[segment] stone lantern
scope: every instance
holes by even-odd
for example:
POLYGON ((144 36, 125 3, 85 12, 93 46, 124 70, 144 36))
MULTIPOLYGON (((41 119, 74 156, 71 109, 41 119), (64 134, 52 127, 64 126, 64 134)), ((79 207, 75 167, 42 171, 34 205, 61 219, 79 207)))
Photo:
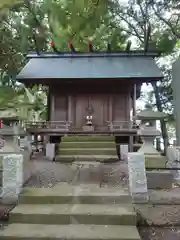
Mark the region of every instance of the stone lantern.
POLYGON ((139 130, 138 131, 138 135, 140 135, 143 141, 143 143, 141 147, 137 152, 144 153, 145 157, 145 166, 148 167, 158 167, 156 168, 166 167, 166 163, 167 161, 166 157, 161 155, 156 149, 154 146, 154 141, 155 137, 159 137, 161 136, 161 132, 160 131, 156 129, 156 122, 157 120, 161 120, 166 118, 166 114, 165 114, 161 112, 149 110, 144 110, 137 114, 137 119, 141 121, 141 125, 139 130))
POLYGON ((19 122, 19 118, 16 112, 13 108, 10 108, 5 110, 1 109, 0 112, 1 127, 0 130, 0 157, 2 172, 2 201, 5 203, 11 203, 17 200, 23 184, 23 166, 24 152, 20 150, 19 141, 18 137, 26 135, 24 129, 20 128, 19 122))
POLYGON ((25 131, 24 129, 20 127, 19 121, 20 121, 19 117, 14 109, 2 110, 1 108, 0 113, 0 119, 2 122, 0 130, 0 139, 1 143, 3 141, 4 143, 0 150, 2 152, 6 152, 13 153, 18 152, 21 150, 20 148, 18 136, 23 136, 25 135, 25 131))
POLYGON ((154 168, 156 169, 150 171, 146 170, 147 183, 147 187, 150 189, 167 189, 172 188, 172 173, 168 170, 164 169, 166 168, 167 158, 159 153, 154 146, 154 141, 155 137, 160 137, 161 135, 160 130, 159 132, 156 128, 156 122, 157 120, 161 120, 166 118, 165 114, 161 112, 153 111, 149 109, 150 110, 145 110, 137 114, 137 119, 142 121, 141 122, 141 126, 138 132, 138 133, 141 137, 143 141, 143 145, 141 147, 138 152, 144 154, 145 160, 145 167, 148 168, 154 168), (159 168, 165 168, 160 170, 159 169, 159 168))

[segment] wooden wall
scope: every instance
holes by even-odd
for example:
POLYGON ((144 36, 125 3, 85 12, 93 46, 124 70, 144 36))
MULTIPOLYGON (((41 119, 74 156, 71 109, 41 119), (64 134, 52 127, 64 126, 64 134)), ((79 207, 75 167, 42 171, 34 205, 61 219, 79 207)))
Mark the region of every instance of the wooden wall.
POLYGON ((51 93, 51 111, 50 109, 51 117, 51 121, 72 121, 74 128, 82 128, 85 124, 85 118, 88 114, 87 107, 88 109, 88 103, 94 109, 92 114, 93 118, 93 123, 97 128, 101 126, 101 127, 107 125, 107 121, 125 121, 130 119, 130 111, 131 107, 130 94, 129 88, 128 90, 117 93, 102 93, 104 92, 96 93, 91 92, 83 93, 85 92, 79 93, 71 93, 58 91, 54 89, 51 93))

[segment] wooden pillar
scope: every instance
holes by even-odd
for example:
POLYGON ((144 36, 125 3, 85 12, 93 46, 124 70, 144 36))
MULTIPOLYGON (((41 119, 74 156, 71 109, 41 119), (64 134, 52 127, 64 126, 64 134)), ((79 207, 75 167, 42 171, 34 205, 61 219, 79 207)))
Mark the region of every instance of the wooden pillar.
POLYGON ((55 121, 56 120, 55 117, 55 98, 53 94, 51 94, 51 108, 50 115, 51 113, 50 117, 51 115, 50 119, 51 121, 55 121))
POLYGON ((136 91, 137 91, 136 84, 134 84, 133 93, 133 117, 136 117, 136 100, 137 96, 136 91))
POLYGON ((113 100, 111 95, 110 94, 109 101, 109 121, 112 122, 113 120, 113 100))
POLYGON ((49 86, 47 97, 47 119, 45 120, 50 121, 51 117, 51 97, 50 88, 49 86))
POLYGON ((130 112, 128 114, 128 122, 129 122, 128 126, 131 130, 132 126, 132 121, 131 116, 132 118, 131 114, 132 106, 132 98, 130 93, 129 92, 128 99, 128 103, 127 107, 128 105, 128 110, 126 111, 130 112))
MULTIPOLYGON (((132 111, 133 122, 133 126, 136 122, 136 103, 137 93, 136 95, 137 89, 136 84, 134 84, 133 89, 133 95, 131 103, 131 106, 130 106, 133 112, 132 111)), ((133 152, 134 150, 134 136, 131 136, 130 134, 129 139, 129 152, 133 152)), ((131 123, 130 128, 132 128, 132 124, 131 123)))
POLYGON ((68 119, 67 119, 70 123, 72 120, 72 96, 68 96, 68 119))
POLYGON ((133 152, 133 139, 134 137, 130 135, 129 138, 129 152, 133 152))

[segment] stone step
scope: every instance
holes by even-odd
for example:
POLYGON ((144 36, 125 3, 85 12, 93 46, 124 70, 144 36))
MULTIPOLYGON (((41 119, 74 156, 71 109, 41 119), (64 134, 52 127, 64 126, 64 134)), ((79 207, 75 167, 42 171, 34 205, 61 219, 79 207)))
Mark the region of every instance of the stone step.
POLYGON ((90 161, 94 162, 92 161, 105 162, 113 162, 117 160, 118 160, 118 159, 117 155, 96 155, 90 154, 92 155, 58 155, 55 157, 55 161, 58 162, 66 162, 70 163, 76 161, 90 161))
POLYGON ((105 240, 140 240, 139 234, 135 226, 124 226, 118 225, 120 226, 104 225, 83 225, 79 224, 75 225, 61 225, 27 224, 11 224, 2 232, 0 232, 0 239, 3 240, 50 240, 48 239, 55 240, 64 240, 62 239, 71 240, 100 240, 98 239, 105 240))
POLYGON ((60 143, 60 149, 73 148, 114 148, 116 147, 116 143, 112 141, 110 142, 64 142, 60 143))
POLYGON ((60 149, 59 151, 59 155, 115 155, 117 154, 116 149, 117 148, 70 148, 66 149, 60 149))
POLYGON ((124 191, 124 189, 120 187, 114 187, 112 188, 108 187, 104 187, 100 188, 97 184, 80 184, 77 186, 66 184, 58 184, 53 188, 24 188, 22 192, 19 197, 19 203, 22 204, 71 204, 75 203, 82 204, 111 204, 118 203, 116 204, 125 203, 131 203, 131 198, 128 192, 124 191))
POLYGON ((66 137, 62 137, 61 142, 86 142, 84 141, 89 142, 101 142, 105 141, 103 142, 115 141, 115 140, 114 136, 64 136, 66 137))
POLYGON ((132 204, 126 205, 128 204, 67 204, 58 204, 60 205, 52 204, 21 204, 16 206, 10 214, 10 223, 46 224, 84 224, 107 225, 136 225, 136 215, 133 209, 132 204))

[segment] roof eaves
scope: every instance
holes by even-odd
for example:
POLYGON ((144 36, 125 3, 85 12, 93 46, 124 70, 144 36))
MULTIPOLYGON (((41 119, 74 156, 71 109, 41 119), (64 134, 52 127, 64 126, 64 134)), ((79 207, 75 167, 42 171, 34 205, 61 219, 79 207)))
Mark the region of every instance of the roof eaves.
POLYGON ((156 52, 154 51, 150 52, 138 51, 132 51, 126 52, 128 51, 110 52, 104 52, 100 51, 102 52, 91 52, 93 53, 87 52, 74 52, 76 53, 66 52, 58 53, 50 52, 38 54, 34 52, 32 52, 28 53, 27 58, 83 58, 83 57, 87 58, 92 57, 92 58, 99 57, 151 57, 153 58, 158 57, 162 54, 160 52, 156 52))

